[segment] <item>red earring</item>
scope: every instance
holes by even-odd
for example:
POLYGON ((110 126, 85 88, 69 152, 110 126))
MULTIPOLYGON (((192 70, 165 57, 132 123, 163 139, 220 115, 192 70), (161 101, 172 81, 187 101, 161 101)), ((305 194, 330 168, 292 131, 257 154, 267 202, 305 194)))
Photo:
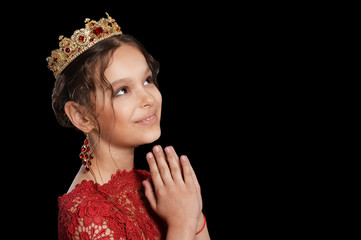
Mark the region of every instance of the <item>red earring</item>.
POLYGON ((85 167, 85 170, 88 171, 90 170, 91 162, 91 161, 94 157, 94 156, 92 152, 92 149, 89 144, 88 134, 87 136, 82 147, 80 155, 79 156, 81 160, 82 158, 82 163, 85 167))

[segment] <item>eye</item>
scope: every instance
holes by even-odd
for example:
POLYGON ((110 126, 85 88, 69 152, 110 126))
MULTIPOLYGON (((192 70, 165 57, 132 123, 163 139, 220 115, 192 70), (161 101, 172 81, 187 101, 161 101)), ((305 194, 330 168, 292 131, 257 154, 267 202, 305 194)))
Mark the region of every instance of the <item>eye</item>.
POLYGON ((153 81, 152 76, 150 76, 145 80, 144 85, 148 85, 153 83, 153 81))
POLYGON ((128 87, 124 87, 120 88, 119 90, 117 90, 115 95, 117 96, 126 94, 127 92, 128 94, 128 87))

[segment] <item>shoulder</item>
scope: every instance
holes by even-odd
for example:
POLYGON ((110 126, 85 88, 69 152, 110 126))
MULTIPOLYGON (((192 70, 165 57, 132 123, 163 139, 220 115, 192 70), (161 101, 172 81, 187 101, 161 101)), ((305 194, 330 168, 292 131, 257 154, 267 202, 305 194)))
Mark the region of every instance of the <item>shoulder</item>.
POLYGON ((69 192, 58 198, 59 211, 61 212, 64 211, 68 211, 75 212, 85 204, 86 204, 90 201, 95 200, 100 200, 104 198, 101 193, 97 190, 94 182, 93 181, 83 180, 83 181, 77 184, 73 188, 73 185, 69 190, 69 192))
POLYGON ((92 176, 89 175, 91 174, 85 173, 81 168, 75 177, 71 185, 68 190, 68 193, 72 192, 76 187, 84 182, 84 180, 91 182, 93 182, 93 180, 92 176))
POLYGON ((58 222, 59 236, 77 237, 81 237, 92 239, 102 237, 109 237, 120 236, 123 234, 121 225, 123 222, 119 215, 113 210, 114 206, 107 196, 96 189, 94 182, 84 180, 72 191, 59 198, 59 207, 58 222))

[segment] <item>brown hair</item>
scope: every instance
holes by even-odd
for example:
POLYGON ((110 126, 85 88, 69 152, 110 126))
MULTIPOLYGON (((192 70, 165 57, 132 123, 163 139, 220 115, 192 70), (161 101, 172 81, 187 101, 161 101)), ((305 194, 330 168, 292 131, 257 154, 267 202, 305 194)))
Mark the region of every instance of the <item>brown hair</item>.
POLYGON ((143 45, 132 36, 123 34, 111 37, 98 43, 94 46, 87 50, 79 56, 70 64, 66 67, 56 80, 52 96, 52 106, 56 117, 61 126, 68 127, 73 127, 75 128, 65 113, 64 108, 66 102, 73 101, 84 107, 88 112, 87 114, 98 128, 99 132, 99 125, 96 120, 95 111, 96 87, 97 85, 102 87, 104 91, 113 88, 105 78, 104 73, 109 64, 114 51, 123 44, 125 44, 133 46, 140 50, 144 56, 149 67, 153 74, 153 81, 157 86, 157 77, 159 70, 159 64, 145 49, 143 45))

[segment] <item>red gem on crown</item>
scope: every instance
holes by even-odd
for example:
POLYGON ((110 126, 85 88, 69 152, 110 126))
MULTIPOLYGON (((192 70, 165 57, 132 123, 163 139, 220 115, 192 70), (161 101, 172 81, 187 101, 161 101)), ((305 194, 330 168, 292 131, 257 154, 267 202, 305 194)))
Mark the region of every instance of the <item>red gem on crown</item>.
POLYGON ((100 27, 98 27, 94 29, 93 32, 93 33, 97 35, 97 36, 103 33, 103 29, 100 27))

